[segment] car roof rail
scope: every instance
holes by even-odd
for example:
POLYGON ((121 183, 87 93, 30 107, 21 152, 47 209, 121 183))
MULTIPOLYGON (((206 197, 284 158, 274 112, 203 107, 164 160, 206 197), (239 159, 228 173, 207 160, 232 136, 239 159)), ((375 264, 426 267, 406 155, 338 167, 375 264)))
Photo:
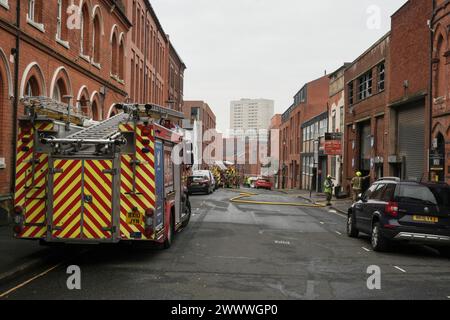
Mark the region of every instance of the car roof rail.
POLYGON ((377 182, 384 181, 389 181, 400 182, 401 180, 400 178, 396 177, 383 177, 379 179, 378 178, 377 182))

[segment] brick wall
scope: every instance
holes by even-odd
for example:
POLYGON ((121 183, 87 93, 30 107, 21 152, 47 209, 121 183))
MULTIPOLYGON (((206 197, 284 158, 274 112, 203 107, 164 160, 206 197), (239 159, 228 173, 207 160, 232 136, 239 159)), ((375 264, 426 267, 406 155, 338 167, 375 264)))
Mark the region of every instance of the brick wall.
MULTIPOLYGON (((362 123, 370 125, 370 134, 374 143, 372 147, 372 141, 369 142, 370 146, 369 156, 372 162, 370 167, 365 174, 370 174, 372 181, 378 177, 377 171, 375 165, 375 159, 380 158, 384 159, 388 157, 385 153, 384 143, 385 143, 383 126, 379 125, 383 122, 387 99, 387 86, 390 80, 390 76, 387 71, 389 67, 389 49, 391 42, 389 32, 379 40, 348 66, 344 75, 345 81, 345 130, 344 134, 345 138, 344 156, 343 185, 345 191, 350 192, 350 182, 356 171, 364 170, 364 164, 362 160, 362 139, 369 139, 363 135, 362 123), (360 82, 361 76, 371 72, 372 78, 370 95, 366 97, 360 97, 360 82), (384 64, 385 76, 384 87, 379 84, 382 79, 381 68, 384 64)), ((380 164, 383 168, 384 172, 384 164, 380 164)))
POLYGON ((322 113, 327 111, 327 103, 329 95, 329 84, 330 80, 327 75, 306 84, 306 101, 292 106, 283 116, 283 121, 280 127, 280 182, 279 187, 283 189, 283 180, 285 188, 294 188, 299 189, 302 187, 300 178, 302 165, 300 152, 301 154, 302 131, 300 128, 303 123, 322 113))

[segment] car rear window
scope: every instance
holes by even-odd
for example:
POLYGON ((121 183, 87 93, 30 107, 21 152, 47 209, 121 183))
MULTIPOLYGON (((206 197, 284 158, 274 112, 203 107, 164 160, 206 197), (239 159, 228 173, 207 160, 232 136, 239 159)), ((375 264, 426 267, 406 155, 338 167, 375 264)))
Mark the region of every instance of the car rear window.
POLYGON ((192 176, 188 178, 190 182, 201 182, 208 179, 206 176, 192 176))
POLYGON ((439 204, 437 199, 429 187, 421 185, 401 185, 397 190, 396 197, 398 201, 402 202, 406 202, 410 201, 413 202, 426 203, 430 203, 435 205, 439 204))
POLYGON ((431 191, 435 197, 439 205, 448 208, 450 208, 450 188, 447 186, 431 186, 433 187, 429 187, 431 191))

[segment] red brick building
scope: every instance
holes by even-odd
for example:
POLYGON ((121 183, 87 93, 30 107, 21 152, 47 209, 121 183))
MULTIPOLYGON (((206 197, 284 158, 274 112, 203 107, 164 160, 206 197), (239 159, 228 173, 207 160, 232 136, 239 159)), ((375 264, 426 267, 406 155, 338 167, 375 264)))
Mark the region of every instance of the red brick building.
POLYGON ((428 157, 430 145, 430 97, 429 93, 431 76, 430 69, 431 52, 430 41, 430 30, 428 25, 433 9, 433 1, 422 0, 418 1, 409 1, 392 15, 391 32, 390 56, 388 87, 388 105, 385 118, 390 122, 386 127, 387 147, 387 162, 385 158, 385 174, 413 180, 428 180, 429 176, 428 169, 429 164, 428 157))
POLYGON ((184 73, 186 69, 186 66, 178 54, 171 42, 169 40, 169 69, 167 81, 168 95, 168 104, 171 108, 176 110, 182 112, 183 105, 184 101, 184 73))
POLYGON ((295 95, 293 104, 282 116, 282 122, 280 128, 280 139, 281 143, 280 148, 280 179, 279 188, 283 188, 302 189, 301 181, 302 155, 303 133, 301 129, 302 124, 318 115, 327 111, 327 103, 329 94, 329 82, 330 80, 328 76, 324 76, 308 83, 295 95))
POLYGON ((69 0, 46 1, 42 0, 25 1, 11 0, 0 0, 0 90, 0 135, 3 139, 0 145, 0 201, 11 199, 13 179, 16 120, 24 112, 19 99, 28 96, 46 96, 70 105, 89 115, 95 120, 105 119, 114 113, 114 103, 128 101, 155 103, 170 107, 171 99, 175 101, 173 107, 180 109, 182 96, 184 66, 163 30, 149 2, 144 0, 129 1, 117 0, 84 0, 73 2, 69 0), (169 78, 171 64, 177 71, 171 82, 169 78))
MULTIPOLYGON (((349 63, 345 63, 339 68, 337 70, 330 74, 330 83, 328 105, 328 109, 329 113, 328 117, 329 121, 328 128, 328 132, 333 133, 339 133, 344 134, 345 130, 345 77, 344 77, 346 68, 351 64, 349 63)), ((333 181, 336 186, 342 186, 343 170, 343 164, 345 164, 344 154, 345 146, 345 141, 343 138, 341 142, 342 148, 340 155, 330 155, 328 158, 328 173, 334 178, 333 181)))
POLYGON ((387 71, 389 67, 390 32, 379 40, 347 67, 344 74, 345 88, 345 131, 344 135, 345 145, 344 160, 345 158, 343 186, 345 191, 350 192, 350 182, 356 171, 360 171, 365 175, 370 175, 372 179, 384 176, 384 159, 388 159, 385 153, 386 138, 385 131, 385 111, 387 99, 386 89, 389 83, 389 75, 387 71))
POLYGON ((0 171, 0 195, 4 198, 10 198, 14 163, 15 125, 17 117, 24 112, 19 100, 25 96, 47 96, 63 102, 69 102, 64 96, 72 96, 70 103, 96 119, 102 119, 106 114, 109 106, 118 101, 123 101, 127 95, 123 80, 124 76, 123 59, 125 47, 118 42, 110 40, 122 34, 126 35, 131 25, 126 15, 121 1, 105 0, 83 0, 80 7, 71 6, 67 0, 57 1, 45 1, 41 0, 29 1, 6 0, 0 2, 1 37, 0 42, 0 115, 1 119, 0 134, 3 139, 0 145, 0 158, 4 158, 5 166, 0 171), (20 4, 20 16, 15 15, 20 4))
POLYGON ((432 138, 431 151, 432 155, 437 155, 436 159, 431 159, 431 175, 433 180, 445 181, 450 184, 450 161, 449 157, 450 151, 450 57, 450 2, 442 0, 435 1, 433 16, 431 22, 433 50, 432 55, 432 88, 431 92, 432 104, 432 127, 431 140, 432 138))

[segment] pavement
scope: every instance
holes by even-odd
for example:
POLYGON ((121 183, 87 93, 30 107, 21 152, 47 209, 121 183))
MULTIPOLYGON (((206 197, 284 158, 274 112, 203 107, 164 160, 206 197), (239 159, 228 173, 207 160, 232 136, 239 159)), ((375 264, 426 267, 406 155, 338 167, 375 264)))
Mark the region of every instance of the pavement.
MULTIPOLYGON (((326 204, 326 198, 325 194, 321 193, 312 192, 303 190, 291 190, 283 189, 285 190, 280 190, 280 192, 288 195, 295 196, 306 201, 316 204, 326 204)), ((347 215, 348 209, 352 206, 353 202, 350 198, 342 199, 337 199, 333 196, 332 204, 329 208, 338 212, 347 215)))
MULTIPOLYGON (((366 235, 354 240, 345 235, 346 217, 328 208, 316 208, 230 203, 229 199, 236 196, 235 192, 220 189, 211 196, 191 196, 193 212, 190 225, 177 235, 171 249, 163 250, 145 246, 92 246, 81 254, 71 256, 69 261, 61 261, 13 279, 7 283, 0 284, 0 298, 16 300, 29 299, 143 299, 161 300, 170 299, 190 300, 194 299, 245 300, 297 300, 372 299, 406 300, 413 299, 448 300, 450 296, 450 267, 449 260, 440 256, 436 250, 421 246, 396 246, 388 253, 371 252, 369 239, 366 235), (67 288, 68 266, 78 266, 81 271, 81 290, 71 290, 67 288), (381 271, 381 290, 369 290, 367 283, 374 265, 381 271)), ((270 202, 304 201, 298 195, 258 190, 252 200, 270 202)))
POLYGON ((18 240, 13 238, 12 226, 0 226, 0 283, 3 281, 41 265, 50 254, 51 250, 41 247, 37 241, 18 240))

